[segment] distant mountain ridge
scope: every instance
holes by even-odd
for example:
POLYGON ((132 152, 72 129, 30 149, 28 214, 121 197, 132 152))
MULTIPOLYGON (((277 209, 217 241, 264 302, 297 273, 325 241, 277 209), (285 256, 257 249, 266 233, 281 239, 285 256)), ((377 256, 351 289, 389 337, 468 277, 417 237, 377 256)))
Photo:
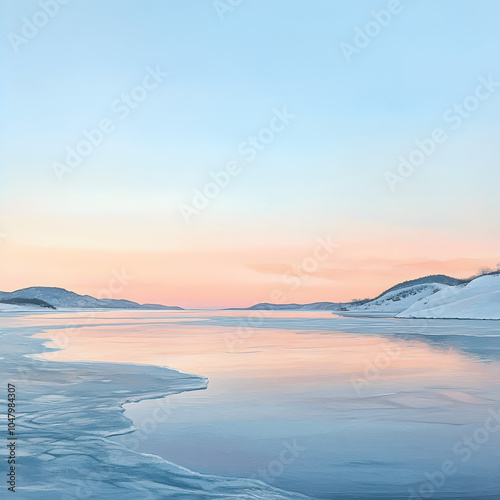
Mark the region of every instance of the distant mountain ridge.
POLYGON ((468 282, 463 280, 440 274, 438 275, 432 275, 399 283, 386 290, 373 299, 354 300, 346 303, 336 302, 318 302, 307 304, 282 304, 262 303, 256 304, 247 308, 232 308, 232 310, 289 310, 312 311, 319 310, 342 311, 349 311, 353 310, 366 311, 374 307, 380 312, 393 312, 395 313, 403 311, 417 300, 438 291, 443 287, 448 286, 454 286, 468 282))
POLYGON ((30 287, 10 292, 0 292, 0 302, 15 304, 16 300, 20 306, 22 304, 18 301, 24 301, 24 305, 30 304, 35 306, 59 308, 80 308, 103 309, 143 309, 166 310, 182 310, 183 308, 176 306, 166 306, 158 304, 141 304, 131 301, 123 299, 98 299, 88 295, 80 295, 74 292, 62 288, 54 287, 30 287), (33 301, 39 301, 45 304, 37 304, 33 301))
MULTIPOLYGON (((500 270, 481 273, 468 279, 458 279, 443 275, 433 275, 403 282, 395 285, 373 299, 355 300, 347 303, 331 302, 317 302, 306 304, 283 304, 261 303, 245 308, 231 308, 231 310, 331 311, 344 316, 379 315, 388 317, 427 318, 496 319, 500 319, 500 270)), ((123 299, 100 299, 55 287, 32 287, 10 292, 0 292, 0 310, 18 310, 24 307, 57 308, 152 310, 184 310, 180 307, 155 304, 141 304, 123 299)))
POLYGON ((340 303, 326 302, 314 302, 316 303, 302 304, 294 304, 296 303, 285 304, 259 303, 247 308, 230 308, 226 310, 312 310, 310 311, 319 310, 337 310, 341 305, 340 303))
POLYGON ((371 315, 407 318, 451 318, 474 319, 500 319, 500 271, 487 271, 466 279, 458 279, 441 274, 428 276, 399 283, 386 290, 373 299, 354 300, 346 303, 328 302, 319 302, 308 304, 281 304, 261 303, 239 310, 261 310, 330 311, 345 316, 367 316, 371 315))

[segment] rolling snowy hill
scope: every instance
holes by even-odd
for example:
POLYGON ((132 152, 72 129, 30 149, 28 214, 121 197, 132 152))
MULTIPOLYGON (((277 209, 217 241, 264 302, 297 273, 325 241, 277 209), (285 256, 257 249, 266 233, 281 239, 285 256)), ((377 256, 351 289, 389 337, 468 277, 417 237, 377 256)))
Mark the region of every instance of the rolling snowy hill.
POLYGON ((479 277, 465 284, 458 285, 444 288, 431 296, 421 299, 396 316, 403 318, 447 318, 470 319, 500 319, 500 274, 492 274, 479 277))
POLYGON ((345 308, 347 311, 387 313, 388 314, 396 314, 404 311, 414 304, 414 303, 430 296, 450 286, 437 283, 428 284, 414 285, 383 293, 380 297, 359 305, 352 305, 348 304, 345 308))
POLYGON ((353 302, 346 304, 342 307, 342 311, 354 316, 357 312, 365 314, 370 313, 393 315, 404 311, 418 301, 434 294, 445 288, 462 283, 464 281, 444 275, 432 275, 400 283, 388 289, 372 300, 353 302))
POLYGON ((316 303, 304 304, 294 304, 296 303, 286 304, 260 303, 247 308, 231 308, 228 310, 289 310, 312 311, 331 310, 335 311, 338 310, 341 304, 340 303, 326 302, 314 302, 316 303))
POLYGON ((9 298, 7 299, 0 299, 0 310, 5 310, 8 308, 5 306, 16 306, 12 309, 25 308, 37 308, 56 309, 55 307, 42 300, 37 299, 19 298, 9 298))
MULTIPOLYGON (((91 308, 108 309, 112 308, 121 309, 146 309, 169 310, 182 310, 182 308, 177 306, 166 306, 155 304, 141 304, 127 300, 119 299, 97 299, 88 295, 80 295, 62 288, 50 287, 32 287, 10 292, 0 292, 0 300, 25 299, 34 299, 45 303, 56 308, 91 308)), ((32 307, 36 307, 35 303, 32 307)))

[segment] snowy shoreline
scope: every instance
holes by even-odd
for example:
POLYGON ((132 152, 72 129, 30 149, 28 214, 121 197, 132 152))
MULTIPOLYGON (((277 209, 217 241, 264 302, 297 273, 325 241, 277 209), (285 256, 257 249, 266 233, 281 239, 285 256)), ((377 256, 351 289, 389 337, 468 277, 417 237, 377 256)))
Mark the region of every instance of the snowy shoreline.
POLYGON ((360 317, 384 317, 389 317, 411 319, 441 319, 500 320, 500 274, 495 273, 477 277, 467 282, 454 285, 447 285, 440 283, 430 283, 406 286, 384 293, 378 298, 339 312, 331 311, 341 316, 360 317))
POLYGON ((422 320, 426 320, 430 319, 435 320, 446 320, 481 321, 500 321, 500 318, 492 317, 493 318, 473 317, 443 317, 421 316, 404 316, 399 313, 379 312, 381 313, 371 312, 359 312, 355 311, 351 312, 339 311, 341 312, 332 311, 332 314, 338 316, 348 318, 366 318, 389 319, 422 320))
MULTIPOLYGON (((26 314, 7 314, 0 328, 0 337, 7 350, 2 352, 1 372, 5 380, 15 384, 18 391, 20 412, 16 422, 19 439, 19 460, 16 492, 20 499, 52 500, 59 494, 65 500, 86 498, 155 499, 172 497, 190 499, 204 498, 251 499, 306 499, 303 495, 280 491, 257 480, 219 477, 196 473, 171 463, 158 456, 138 453, 108 439, 113 436, 126 434, 135 431, 133 424, 124 414, 123 405, 148 399, 162 399, 169 395, 207 388, 207 379, 168 368, 146 365, 91 362, 55 362, 37 358, 35 353, 55 351, 50 347, 45 347, 45 338, 33 338, 34 334, 43 332, 50 339, 50 326, 24 326, 11 318, 18 318, 26 314)), ((8 450, 1 450, 0 455, 6 455, 8 450)))

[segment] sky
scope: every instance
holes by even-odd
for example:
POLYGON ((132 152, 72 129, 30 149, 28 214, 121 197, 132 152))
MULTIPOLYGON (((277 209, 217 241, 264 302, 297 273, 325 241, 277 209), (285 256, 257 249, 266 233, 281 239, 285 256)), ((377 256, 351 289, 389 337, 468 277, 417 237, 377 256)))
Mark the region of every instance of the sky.
POLYGON ((483 266, 495 267, 500 262, 498 138, 500 115, 499 3, 494 0, 372 0, 345 1, 337 0, 106 0, 2 0, 1 5, 3 80, 1 84, 0 201, 0 290, 9 291, 30 286, 59 286, 84 294, 192 307, 244 306, 259 302, 345 301, 377 295, 397 282, 437 273, 466 278, 483 266))

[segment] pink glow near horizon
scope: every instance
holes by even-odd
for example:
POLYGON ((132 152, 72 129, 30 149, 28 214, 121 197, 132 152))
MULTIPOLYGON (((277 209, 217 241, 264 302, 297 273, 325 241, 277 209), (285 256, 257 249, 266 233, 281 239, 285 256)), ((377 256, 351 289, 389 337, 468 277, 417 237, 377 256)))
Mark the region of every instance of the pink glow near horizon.
POLYGON ((314 262, 316 242, 294 246, 268 248, 263 244, 242 251, 228 240, 221 250, 173 251, 106 251, 59 248, 37 248, 14 242, 6 243, 2 251, 5 270, 1 285, 3 292, 31 286, 59 286, 83 294, 98 296, 111 287, 113 298, 125 298, 143 303, 149 302, 188 307, 239 307, 261 302, 290 303, 304 303, 320 301, 348 301, 354 298, 374 297, 395 283, 431 274, 445 274, 457 277, 467 277, 483 266, 496 266, 497 260, 494 256, 494 242, 459 242, 453 238, 421 231, 402 239, 397 235, 387 235, 367 241, 346 238, 331 254, 322 253, 322 260, 314 262), (426 248, 432 248, 435 259, 426 258, 426 248), (113 278, 116 274, 126 276, 123 283, 113 278))

